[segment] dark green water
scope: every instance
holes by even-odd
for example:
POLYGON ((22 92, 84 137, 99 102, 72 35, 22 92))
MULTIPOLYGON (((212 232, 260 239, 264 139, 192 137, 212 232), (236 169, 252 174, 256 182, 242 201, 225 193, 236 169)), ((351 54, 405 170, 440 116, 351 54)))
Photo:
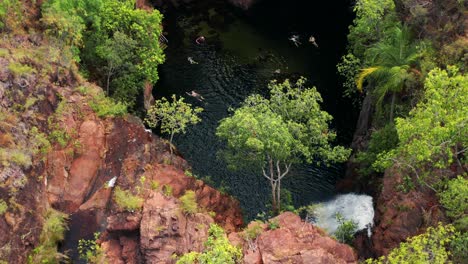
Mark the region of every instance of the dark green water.
MULTIPOLYGON (((263 1, 248 12, 229 7, 224 1, 214 1, 208 4, 170 11, 165 14, 165 29, 169 43, 166 53, 166 62, 160 69, 160 80, 155 88, 155 97, 168 96, 173 93, 185 97, 188 102, 206 109, 201 115, 202 122, 189 128, 186 134, 175 137, 175 145, 193 167, 193 172, 198 178, 210 179, 215 187, 222 187, 239 200, 247 218, 252 218, 258 213, 265 210, 265 204, 269 202, 269 185, 258 171, 229 171, 223 161, 217 158, 216 154, 224 146, 214 134, 219 121, 229 114, 228 108, 237 107, 250 93, 265 93, 267 83, 272 79, 297 78, 302 75, 308 78, 310 86, 317 86, 324 99, 324 108, 335 117, 334 127, 338 130, 340 142, 344 144, 349 142, 356 116, 345 108, 349 105, 341 98, 341 88, 335 74, 335 66, 345 47, 346 28, 351 19, 346 1, 340 1, 315 7, 302 1, 288 1, 283 4, 278 1, 263 1), (288 38, 293 34, 300 34, 302 45, 296 47, 288 38), (187 95, 193 89, 206 99, 201 102, 187 95), (197 45, 194 41, 199 34, 205 36, 206 42, 202 45, 197 45), (306 41, 312 33, 316 39, 319 49, 306 41), (186 58, 191 57, 199 64, 190 64, 186 58), (334 16, 327 17, 334 10, 334 16)), ((334 187, 336 180, 342 176, 343 168, 339 164, 328 168, 308 165, 296 165, 284 181, 282 186, 291 191, 295 205, 302 205, 325 200, 335 194, 334 187)))

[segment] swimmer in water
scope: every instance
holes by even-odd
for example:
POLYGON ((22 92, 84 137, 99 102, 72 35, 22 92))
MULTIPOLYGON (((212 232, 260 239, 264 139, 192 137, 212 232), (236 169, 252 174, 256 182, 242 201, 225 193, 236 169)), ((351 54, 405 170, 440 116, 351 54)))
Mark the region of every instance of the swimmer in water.
POLYGON ((200 45, 205 42, 205 37, 204 36, 200 36, 194 41, 199 45, 200 45))
POLYGON ((186 94, 197 99, 197 100, 202 101, 204 100, 204 97, 200 95, 200 94, 193 90, 190 93, 186 92, 186 94))
POLYGON ((313 44, 316 48, 318 48, 318 44, 316 43, 315 38, 311 35, 309 38, 309 42, 313 44))
POLYGON ((300 47, 298 46, 302 43, 299 41, 299 35, 293 35, 288 39, 290 40, 297 46, 295 47, 300 47))
POLYGON ((187 57, 187 61, 188 60, 190 64, 198 64, 198 62, 197 62, 191 57, 187 57))

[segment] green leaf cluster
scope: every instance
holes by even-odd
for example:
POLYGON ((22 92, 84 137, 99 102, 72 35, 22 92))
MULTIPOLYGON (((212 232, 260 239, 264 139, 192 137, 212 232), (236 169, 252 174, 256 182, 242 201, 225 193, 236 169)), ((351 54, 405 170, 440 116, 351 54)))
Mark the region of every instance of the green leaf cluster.
POLYGON ((361 176, 367 176, 375 172, 373 165, 376 161, 380 153, 387 152, 391 150, 397 146, 398 142, 398 137, 396 129, 394 123, 389 123, 384 127, 380 129, 373 131, 371 135, 367 149, 363 151, 358 152, 356 156, 356 161, 360 163, 361 167, 359 171, 361 176))
MULTIPOLYGON (((161 131, 170 135, 170 144, 172 145, 172 141, 174 134, 179 133, 185 133, 188 125, 194 125, 201 121, 198 115, 203 111, 203 108, 197 107, 193 108, 191 104, 185 102, 183 97, 178 98, 177 100, 176 95, 172 95, 172 102, 168 100, 164 97, 159 100, 156 100, 153 106, 147 111, 147 115, 145 121, 150 127, 154 128, 160 125, 161 131)), ((172 146, 171 147, 172 152, 172 146)))
POLYGON ((80 258, 86 261, 86 263, 95 264, 105 264, 108 262, 105 258, 105 253, 101 246, 97 243, 98 238, 99 239, 100 234, 101 233, 98 232, 94 233, 94 239, 89 240, 81 239, 78 242, 78 251, 80 258))
POLYGON ((113 117, 122 116, 126 114, 127 112, 127 107, 124 103, 120 102, 115 102, 115 100, 104 95, 104 94, 100 94, 93 97, 89 104, 90 106, 96 114, 100 117, 113 117))
POLYGON ((447 210, 446 214, 451 217, 455 219, 463 217, 467 217, 468 211, 468 181, 466 173, 464 176, 459 176, 456 178, 449 180, 447 185, 447 189, 439 193, 440 201, 441 203, 447 210))
POLYGON ((179 199, 181 203, 181 208, 184 213, 189 214, 193 214, 197 213, 198 209, 198 205, 196 199, 196 195, 194 191, 190 190, 187 190, 184 195, 179 198, 179 199))
POLYGON ((137 195, 133 195, 130 191, 126 190, 122 190, 121 188, 117 186, 114 190, 114 200, 119 208, 132 212, 140 209, 143 205, 144 199, 140 197, 137 195))
POLYGON ((468 95, 468 75, 458 73, 457 67, 448 67, 448 70, 435 69, 430 72, 425 81, 425 91, 422 99, 406 118, 396 118, 396 125, 399 141, 398 147, 391 151, 381 153, 374 166, 381 169, 386 168, 395 163, 422 168, 424 164, 430 163, 434 168, 446 168, 455 161, 459 162, 460 155, 464 153, 468 144, 468 95))
POLYGON ((57 243, 63 240, 67 226, 68 215, 58 211, 50 208, 46 212, 41 234, 39 240, 39 245, 33 250, 31 255, 28 256, 28 263, 62 263, 60 262, 68 257, 58 252, 57 247, 57 243))
POLYGON ((337 222, 338 220, 339 225, 337 229, 334 234, 335 237, 342 243, 346 243, 351 245, 354 239, 354 234, 356 233, 357 229, 357 223, 354 221, 345 219, 341 214, 337 213, 336 216, 337 222))
POLYGON ((209 230, 209 236, 205 244, 205 250, 202 252, 190 252, 185 254, 178 259, 176 263, 179 264, 195 264, 193 263, 202 264, 233 264, 242 263, 242 250, 239 248, 231 245, 223 229, 215 224, 211 224, 209 230))
POLYGON ((450 225, 444 226, 440 224, 437 228, 429 227, 425 233, 408 239, 407 242, 401 243, 398 248, 393 249, 386 257, 382 257, 379 259, 369 259, 364 263, 373 264, 396 264, 407 263, 416 264, 431 263, 438 264, 451 263, 450 261, 452 242, 461 235, 456 232, 455 228, 450 225))

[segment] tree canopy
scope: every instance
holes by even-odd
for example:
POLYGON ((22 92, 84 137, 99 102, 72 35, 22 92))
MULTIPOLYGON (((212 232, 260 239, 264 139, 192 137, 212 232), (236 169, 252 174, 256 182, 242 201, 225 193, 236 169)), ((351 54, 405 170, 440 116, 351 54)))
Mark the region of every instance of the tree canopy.
POLYGON ((131 108, 135 106, 136 99, 143 89, 145 80, 153 84, 158 80, 157 66, 165 61, 163 51, 159 44, 159 37, 162 32, 162 16, 158 10, 149 11, 135 8, 135 0, 48 0, 42 6, 43 15, 42 21, 48 33, 59 41, 60 45, 70 47, 74 52, 74 57, 77 62, 81 62, 83 72, 87 72, 91 78, 97 80, 100 85, 107 88, 108 94, 118 100, 125 103, 131 108))
POLYGON ((422 99, 414 109, 412 110, 407 118, 396 118, 396 128, 399 140, 398 147, 391 151, 382 153, 375 166, 388 167, 396 161, 404 165, 416 167, 421 167, 426 163, 430 163, 437 168, 443 168, 449 166, 452 162, 456 161, 460 164, 459 158, 465 152, 468 145, 468 74, 459 74, 457 67, 448 67, 448 70, 435 69, 430 72, 425 81, 425 91, 422 99))
POLYGON ((176 95, 172 95, 172 102, 168 100, 164 97, 159 100, 156 100, 154 105, 147 111, 147 116, 144 121, 151 127, 157 127, 159 123, 162 132, 170 135, 170 149, 172 155, 172 142, 174 134, 179 133, 185 133, 187 126, 191 124, 196 124, 202 120, 197 115, 203 111, 203 109, 199 107, 192 108, 192 104, 185 103, 183 97, 178 98, 177 100, 176 95))
POLYGON ((287 175, 292 164, 304 161, 309 163, 313 162, 327 164, 346 160, 351 151, 340 146, 331 147, 330 143, 335 139, 336 135, 328 126, 333 117, 320 109, 322 98, 315 88, 304 88, 305 79, 301 78, 295 84, 287 80, 280 84, 273 80, 268 86, 271 97, 267 98, 257 94, 249 96, 240 107, 234 111, 233 115, 220 121, 216 134, 227 142, 227 149, 222 153, 232 167, 255 166, 262 169, 262 175, 269 180, 272 190, 272 204, 275 211, 280 210, 280 193, 281 179, 287 175))
POLYGON ((392 29, 389 37, 376 43, 366 51, 367 60, 370 66, 362 69, 356 80, 357 88, 362 91, 364 78, 372 78, 375 82, 375 87, 372 92, 377 98, 377 107, 380 109, 385 97, 388 93, 392 93, 391 107, 390 112, 390 121, 393 122, 393 115, 396 93, 401 92, 405 87, 408 80, 414 77, 415 73, 419 72, 414 68, 421 54, 418 50, 416 43, 412 42, 408 27, 401 27, 397 26, 392 29))

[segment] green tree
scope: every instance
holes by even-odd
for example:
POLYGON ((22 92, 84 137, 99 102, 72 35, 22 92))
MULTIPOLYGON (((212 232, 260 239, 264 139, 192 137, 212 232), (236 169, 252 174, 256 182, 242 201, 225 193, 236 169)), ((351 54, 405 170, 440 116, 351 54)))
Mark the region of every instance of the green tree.
POLYGON ((336 216, 335 216, 339 224, 338 228, 337 229, 334 234, 335 237, 342 243, 346 243, 350 245, 352 244, 354 238, 354 234, 356 233, 358 227, 356 222, 352 220, 348 220, 343 217, 340 213, 337 213, 336 216))
POLYGON ((255 166, 261 168, 262 174, 270 183, 272 195, 272 205, 275 213, 280 211, 281 191, 281 181, 289 172, 292 164, 304 161, 321 163, 338 162, 346 160, 351 151, 340 146, 331 147, 329 143, 335 139, 336 134, 328 128, 328 124, 333 117, 320 109, 321 96, 315 88, 304 88, 305 79, 301 78, 295 83, 290 83, 288 79, 284 83, 271 82, 268 87, 270 91, 270 98, 267 99, 257 94, 249 96, 240 108, 235 110, 233 115, 221 120, 216 132, 217 136, 227 141, 227 149, 223 154, 231 167, 255 166))
POLYGON ((135 66, 131 63, 135 54, 135 49, 137 45, 137 41, 131 38, 125 34, 118 31, 113 33, 113 37, 106 40, 100 45, 96 47, 96 52, 99 57, 103 59, 107 62, 104 66, 106 78, 106 87, 107 95, 109 95, 109 87, 112 77, 120 71, 134 71, 131 69, 135 66))
POLYGON ((395 27, 387 38, 380 41, 366 51, 369 67, 362 69, 356 80, 358 90, 363 90, 363 83, 365 78, 373 78, 375 86, 373 92, 377 99, 377 107, 380 108, 387 94, 391 93, 390 121, 393 122, 393 117, 396 94, 404 89, 407 81, 414 78, 414 74, 418 72, 415 67, 422 53, 418 51, 417 45, 411 41, 409 29, 405 27, 395 27))
POLYGON ((147 116, 144 121, 151 127, 154 128, 160 124, 162 132, 170 135, 170 151, 172 156, 172 142, 174 134, 179 133, 185 133, 187 126, 191 124, 196 124, 202 120, 197 115, 203 111, 203 109, 199 107, 192 108, 192 104, 186 103, 185 104, 183 96, 177 100, 176 95, 172 95, 172 103, 163 97, 161 100, 156 100, 155 104, 147 111, 147 116))
POLYGON ((205 249, 203 253, 195 252, 190 252, 183 255, 176 263, 179 264, 192 264, 196 263, 201 264, 234 264, 242 262, 242 250, 239 248, 231 245, 225 233, 222 228, 215 224, 212 224, 209 229, 209 236, 205 244, 205 249))
POLYGON ((468 74, 459 74, 457 67, 448 67, 448 70, 435 69, 430 72, 425 81, 425 91, 422 99, 406 118, 396 118, 396 128, 399 140, 398 146, 393 150, 381 153, 374 164, 376 168, 384 169, 394 164, 412 169, 415 174, 419 178, 416 168, 423 168, 425 164, 431 163, 431 167, 440 168, 446 168, 455 161, 463 171, 464 167, 460 159, 466 151, 468 144, 468 96, 468 74))

